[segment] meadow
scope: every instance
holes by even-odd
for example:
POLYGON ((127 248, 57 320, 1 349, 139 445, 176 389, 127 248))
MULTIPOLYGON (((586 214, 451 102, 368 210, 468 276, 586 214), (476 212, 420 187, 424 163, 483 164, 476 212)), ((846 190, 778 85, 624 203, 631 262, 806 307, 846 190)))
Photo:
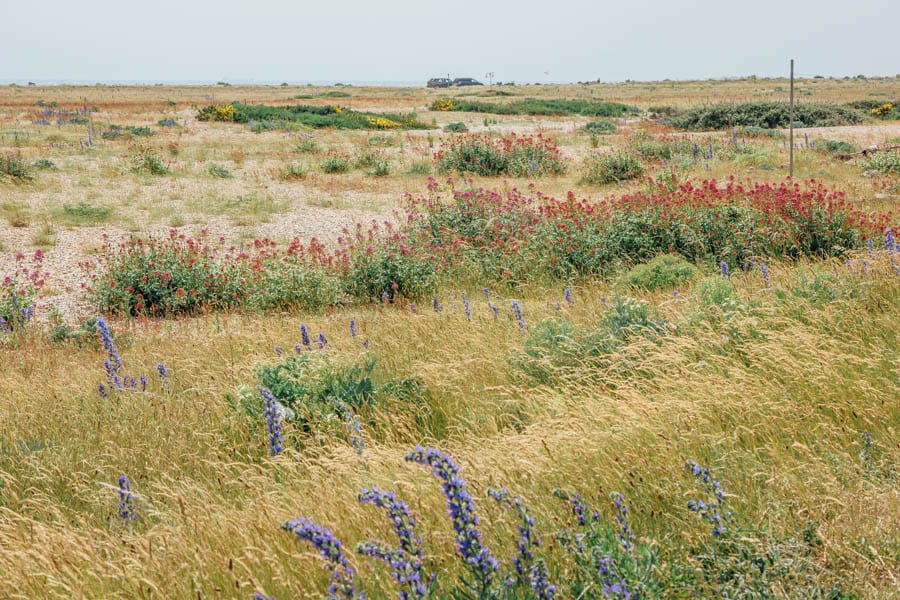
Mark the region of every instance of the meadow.
POLYGON ((447 90, 300 86, 10 86, 0 89, 0 576, 1 598, 584 598, 895 598, 900 584, 900 419, 898 200, 900 196, 900 78, 800 79, 797 94, 808 123, 795 131, 795 177, 787 180, 789 147, 782 121, 787 81, 769 79, 522 85, 447 90))

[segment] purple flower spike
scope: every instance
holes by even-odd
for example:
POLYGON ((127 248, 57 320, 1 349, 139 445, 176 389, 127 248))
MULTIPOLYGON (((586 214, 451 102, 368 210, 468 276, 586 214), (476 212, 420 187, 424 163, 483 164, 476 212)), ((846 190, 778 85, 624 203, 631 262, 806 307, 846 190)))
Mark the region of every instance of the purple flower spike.
POLYGON ((259 385, 258 389, 264 401, 264 413, 266 422, 267 436, 270 456, 274 456, 280 453, 283 447, 283 439, 281 427, 282 415, 278 402, 272 393, 265 387, 259 385))
POLYGON ((447 508, 456 534, 457 550, 473 573, 478 583, 477 589, 483 592, 489 589, 494 575, 499 566, 497 561, 482 543, 478 528, 479 520, 475 513, 473 500, 466 488, 466 481, 459 476, 459 468, 449 455, 431 447, 423 448, 419 447, 405 456, 406 460, 431 467, 433 475, 443 480, 443 493, 446 499, 447 508))
POLYGON ((327 562, 332 575, 327 598, 331 600, 346 600, 363 599, 365 595, 356 593, 354 582, 354 572, 344 554, 341 541, 327 528, 323 527, 304 517, 298 517, 282 524, 281 528, 294 534, 299 540, 310 542, 320 555, 327 562))

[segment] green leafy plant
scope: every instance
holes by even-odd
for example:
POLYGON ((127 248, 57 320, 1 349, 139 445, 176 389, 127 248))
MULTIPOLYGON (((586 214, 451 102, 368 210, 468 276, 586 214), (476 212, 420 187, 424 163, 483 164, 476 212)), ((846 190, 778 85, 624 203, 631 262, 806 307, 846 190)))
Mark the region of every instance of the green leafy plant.
POLYGON ((581 181, 588 184, 601 185, 637 179, 643 175, 644 168, 641 162, 631 154, 620 153, 612 154, 593 154, 586 157, 582 165, 582 174, 581 181))
POLYGON ((650 290, 672 288, 687 282, 696 275, 698 269, 678 255, 666 254, 657 257, 647 263, 635 266, 618 278, 617 283, 622 286, 630 288, 650 290))

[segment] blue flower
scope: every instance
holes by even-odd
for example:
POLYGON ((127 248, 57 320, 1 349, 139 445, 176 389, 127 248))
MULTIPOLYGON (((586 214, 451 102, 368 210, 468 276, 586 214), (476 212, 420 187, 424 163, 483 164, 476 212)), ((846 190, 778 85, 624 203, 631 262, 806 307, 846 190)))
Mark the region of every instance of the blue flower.
POLYGON ((319 525, 303 516, 290 520, 281 525, 282 529, 291 532, 300 540, 309 542, 318 550, 321 557, 327 561, 332 574, 331 583, 328 589, 328 600, 334 600, 344 599, 349 600, 365 598, 363 593, 357 595, 354 584, 354 572, 343 552, 341 541, 328 529, 319 525))
POLYGON ((311 344, 311 340, 308 329, 305 323, 301 323, 299 328, 301 336, 301 341, 304 346, 309 347, 311 344))
POLYGON ((391 523, 400 543, 398 548, 391 550, 380 544, 373 542, 363 542, 357 546, 357 552, 386 562, 391 568, 391 575, 402 588, 399 594, 400 600, 423 599, 427 593, 427 586, 423 578, 422 569, 424 558, 421 539, 414 532, 415 520, 409 513, 408 506, 397 498, 393 492, 380 490, 375 486, 371 490, 363 489, 358 497, 362 504, 370 503, 386 510, 388 519, 391 523))
POLYGON ((118 516, 126 522, 135 521, 138 517, 135 508, 134 498, 131 492, 130 483, 129 479, 124 475, 120 475, 118 479, 119 501, 117 506, 118 510, 118 516))
POLYGON ((724 261, 721 261, 719 266, 720 266, 721 275, 727 278, 729 275, 729 268, 727 262, 723 260, 724 261))
POLYGON ((160 378, 164 380, 168 378, 168 371, 163 363, 157 363, 156 368, 157 372, 160 378))
POLYGON ((258 386, 258 389, 264 401, 264 412, 266 423, 267 436, 270 456, 274 456, 280 453, 283 448, 283 438, 281 428, 282 415, 279 404, 273 394, 265 386, 258 386))
POLYGON ((512 300, 510 303, 514 318, 520 329, 524 330, 526 326, 524 316, 522 310, 521 305, 517 300, 512 300))
POLYGON ((708 469, 691 460, 687 463, 686 467, 706 492, 712 496, 712 502, 705 502, 701 499, 689 499, 686 506, 691 512, 695 512, 712 526, 711 533, 715 536, 719 536, 726 530, 723 524, 722 506, 724 502, 725 492, 718 481, 713 478, 708 469))
POLYGON ((449 455, 431 447, 423 448, 419 446, 414 451, 407 454, 405 460, 431 467, 433 475, 443 480, 443 493, 445 497, 448 511, 456 536, 456 544, 457 550, 479 582, 478 588, 483 592, 489 589, 494 574, 499 566, 497 561, 482 543, 478 526, 479 520, 475 513, 474 502, 466 487, 466 481, 459 476, 459 468, 449 455))

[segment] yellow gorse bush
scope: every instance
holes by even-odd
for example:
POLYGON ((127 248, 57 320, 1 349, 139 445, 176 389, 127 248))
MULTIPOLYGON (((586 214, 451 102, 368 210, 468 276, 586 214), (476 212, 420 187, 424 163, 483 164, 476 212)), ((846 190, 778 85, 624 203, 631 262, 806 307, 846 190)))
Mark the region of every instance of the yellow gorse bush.
POLYGON ((373 117, 369 116, 371 117, 366 117, 369 124, 380 129, 388 129, 400 127, 400 123, 383 117, 373 117))
POLYGON ((886 103, 882 105, 871 109, 870 114, 875 117, 880 117, 884 116, 893 111, 894 107, 893 103, 886 103))
POLYGON ((438 99, 433 101, 431 105, 431 110, 436 111, 451 111, 455 106, 455 102, 451 99, 438 99))

